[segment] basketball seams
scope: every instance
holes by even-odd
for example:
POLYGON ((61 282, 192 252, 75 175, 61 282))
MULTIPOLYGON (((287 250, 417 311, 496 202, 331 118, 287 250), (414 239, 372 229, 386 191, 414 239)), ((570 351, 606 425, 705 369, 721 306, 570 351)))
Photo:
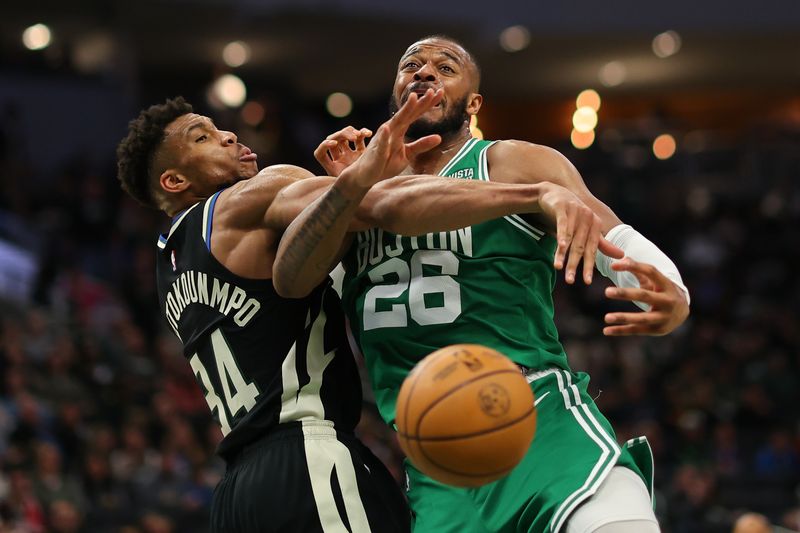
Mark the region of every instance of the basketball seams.
POLYGON ((437 399, 429 403, 429 405, 420 413, 418 417, 414 435, 418 437, 421 424, 426 414, 445 399, 453 393, 471 384, 488 377, 508 373, 515 374, 519 374, 519 371, 515 369, 501 369, 476 376, 466 381, 464 381, 442 393, 437 399))
POLYGON ((441 437, 426 437, 403 435, 407 440, 412 440, 422 442, 427 441, 438 442, 442 442, 485 435, 496 431, 508 428, 529 417, 536 410, 534 406, 532 406, 526 413, 502 425, 479 431, 470 433, 441 437))
MULTIPOLYGON (((517 462, 511 467, 487 472, 473 473, 458 471, 443 465, 431 458, 426 452, 421 440, 417 439, 419 449, 423 456, 432 464, 442 470, 459 476, 481 478, 503 473, 507 473, 517 466, 517 462)), ((526 417, 518 419, 511 424, 498 428, 483 432, 480 434, 488 434, 502 429, 506 429, 525 421, 527 416, 536 409, 531 409, 526 415, 526 417)), ((470 438, 478 434, 472 434, 461 437, 450 438, 453 440, 460 438, 470 438)), ((443 440, 445 439, 424 439, 427 440, 443 440)))

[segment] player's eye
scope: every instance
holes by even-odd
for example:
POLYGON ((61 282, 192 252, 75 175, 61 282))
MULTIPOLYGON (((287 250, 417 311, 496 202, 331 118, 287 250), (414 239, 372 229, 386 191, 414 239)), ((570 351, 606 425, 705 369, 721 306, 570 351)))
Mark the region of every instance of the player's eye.
POLYGON ((406 62, 403 66, 403 69, 411 68, 415 68, 419 66, 418 65, 417 62, 413 61, 408 61, 410 62, 406 62))
POLYGON ((206 136, 205 134, 200 136, 194 141, 197 143, 199 143, 205 141, 207 138, 207 134, 206 136))

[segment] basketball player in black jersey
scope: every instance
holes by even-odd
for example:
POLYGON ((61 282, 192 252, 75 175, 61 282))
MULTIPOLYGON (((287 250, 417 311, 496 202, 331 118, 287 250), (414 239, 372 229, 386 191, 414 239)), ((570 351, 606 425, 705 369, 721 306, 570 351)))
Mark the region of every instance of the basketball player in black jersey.
MULTIPOLYGON (((401 491, 384 466, 353 435, 362 404, 359 374, 345 337, 344 321, 338 298, 327 283, 320 284, 307 298, 288 300, 278 297, 271 283, 271 269, 280 233, 308 201, 293 201, 279 195, 282 188, 310 175, 302 169, 285 165, 267 168, 257 175, 256 156, 231 133, 218 130, 209 118, 198 115, 180 98, 148 109, 131 123, 128 137, 118 147, 119 177, 125 190, 145 204, 160 208, 173 218, 169 232, 158 239, 157 276, 161 310, 184 347, 184 352, 224 435, 217 452, 227 461, 228 469, 215 494, 212 515, 212 530, 228 532, 407 531, 410 519, 401 491)), ((387 125, 380 140, 387 154, 405 150, 402 137, 408 124, 437 101, 433 91, 398 113, 387 125)), ((353 172, 349 181, 355 189, 368 187, 385 175, 390 158, 378 153, 379 143, 373 142, 375 158, 353 172)))
MULTIPOLYGON (((337 178, 317 177, 298 167, 279 165, 257 172, 256 156, 230 132, 218 130, 209 118, 192 113, 192 107, 180 98, 146 109, 130 125, 129 135, 118 146, 119 177, 125 190, 143 204, 163 210, 173 218, 170 230, 158 240, 157 276, 161 311, 184 347, 184 353, 223 432, 218 452, 227 461, 228 469, 215 494, 212 510, 212 530, 230 532, 405 531, 410 523, 402 495, 383 465, 352 436, 361 408, 360 381, 346 338, 341 306, 327 279, 301 299, 280 299, 272 283, 272 267, 281 234, 307 205, 325 193, 326 203, 357 214, 354 230, 377 226, 407 235, 456 229, 513 212, 546 212, 576 228, 592 226, 591 214, 574 195, 555 185, 524 186, 409 176, 390 179, 408 164, 408 157, 438 144, 437 134, 404 145, 404 132, 415 119, 439 102, 442 94, 431 91, 422 96, 413 95, 393 118, 381 127, 360 160, 337 178)), ((311 268, 328 271, 331 265, 327 257, 322 265, 310 261, 311 268)), ((592 233, 575 231, 586 239, 581 245, 591 247, 592 233)), ((335 224, 320 210, 320 224, 335 224)))

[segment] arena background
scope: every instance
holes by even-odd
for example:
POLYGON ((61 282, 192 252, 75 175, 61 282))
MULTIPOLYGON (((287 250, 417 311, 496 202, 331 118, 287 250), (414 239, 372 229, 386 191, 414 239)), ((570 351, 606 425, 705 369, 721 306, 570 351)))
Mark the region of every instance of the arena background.
MULTIPOLYGON (((322 172, 310 154, 325 135, 347 124, 374 127, 387 116, 387 101, 398 56, 418 37, 441 32, 463 40, 482 64, 485 101, 477 126, 487 138, 517 138, 557 147, 576 164, 592 191, 675 259, 692 294, 692 314, 686 324, 667 338, 606 339, 601 334, 603 313, 614 307, 602 297, 603 280, 590 287, 556 287, 556 318, 573 367, 591 372, 599 406, 614 423, 620 440, 646 433, 656 455, 657 512, 665 533, 728 532, 742 512, 759 512, 787 530, 800 530, 800 186, 800 4, 795 0, 484 2, 406 0, 386 4, 367 0, 187 0, 127 2, 78 0, 6 3, 0 16, 0 515, 0 532, 205 532, 210 496, 224 466, 212 454, 219 436, 177 343, 157 313, 154 280, 155 238, 168 218, 141 208, 121 194, 115 176, 114 148, 138 109, 180 93, 258 152, 260 166, 284 161, 322 172), (591 131, 571 137, 578 93, 591 87, 602 97, 595 127, 591 110, 576 114, 577 128, 591 131), (226 75, 234 73, 246 88, 245 104, 236 103, 240 85, 226 75)), ((400 450, 367 401, 359 434, 400 478, 400 450)))

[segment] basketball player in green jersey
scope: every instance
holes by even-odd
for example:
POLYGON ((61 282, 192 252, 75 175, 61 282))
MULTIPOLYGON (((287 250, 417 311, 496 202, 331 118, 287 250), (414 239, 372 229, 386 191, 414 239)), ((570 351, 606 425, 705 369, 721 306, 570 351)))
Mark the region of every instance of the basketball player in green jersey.
MULTIPOLYGON (((552 293, 556 269, 565 266, 553 257, 558 244, 548 232, 549 224, 534 217, 512 215, 453 231, 405 237, 376 229, 358 234, 344 259, 343 301, 355 341, 365 356, 379 410, 387 423, 394 423, 396 397, 403 379, 419 360, 437 348, 456 343, 480 343, 505 353, 522 368, 535 393, 538 412, 537 434, 526 457, 506 478, 478 489, 460 489, 438 484, 407 463, 409 501, 415 514, 414 532, 586 532, 645 533, 659 530, 652 508, 652 457, 644 437, 618 446, 613 430, 587 393, 588 375, 571 371, 554 324, 552 293)), ((626 252, 627 258, 612 265, 607 257, 598 253, 597 268, 618 286, 607 290, 609 298, 635 301, 645 312, 607 314, 605 335, 666 334, 682 323, 688 314, 688 294, 674 265, 655 245, 618 219, 610 209, 591 195, 574 167, 555 150, 518 141, 485 141, 470 138, 469 117, 480 110, 479 71, 471 55, 450 38, 432 37, 412 44, 400 60, 392 98, 395 109, 410 96, 434 88, 444 91, 442 102, 412 125, 407 134, 412 139, 435 133, 442 137, 440 146, 411 158, 409 172, 440 175, 457 179, 518 183, 552 182, 568 188, 594 210, 605 238, 626 252)), ((304 258, 296 250, 314 248, 318 261, 321 247, 331 251, 344 241, 342 231, 323 232, 316 214, 325 203, 324 196, 297 218, 282 238, 276 263, 289 272, 303 267, 304 258)), ((321 144, 318 157, 331 175, 335 175, 360 155, 348 146, 356 130, 343 130, 321 144)), ((583 257, 574 247, 566 262, 566 281, 573 284, 576 263, 583 257)), ((583 280, 591 283, 592 265, 584 260, 583 280)), ((285 288, 310 282, 294 280, 285 288)))

